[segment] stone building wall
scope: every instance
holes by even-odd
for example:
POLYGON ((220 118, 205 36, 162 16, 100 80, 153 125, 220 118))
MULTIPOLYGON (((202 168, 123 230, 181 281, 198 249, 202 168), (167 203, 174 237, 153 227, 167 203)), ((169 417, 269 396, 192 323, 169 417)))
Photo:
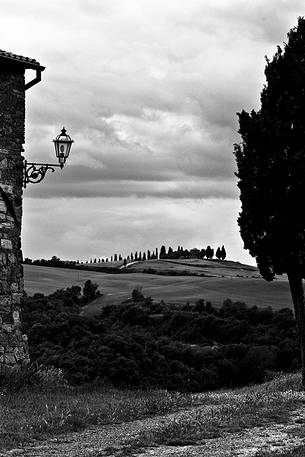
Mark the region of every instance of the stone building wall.
POLYGON ((24 138, 25 110, 24 68, 19 65, 0 61, 0 376, 15 368, 20 367, 28 362, 29 356, 26 336, 21 334, 20 327, 20 302, 24 292, 21 241, 22 202, 23 182, 23 157, 22 157, 24 138))

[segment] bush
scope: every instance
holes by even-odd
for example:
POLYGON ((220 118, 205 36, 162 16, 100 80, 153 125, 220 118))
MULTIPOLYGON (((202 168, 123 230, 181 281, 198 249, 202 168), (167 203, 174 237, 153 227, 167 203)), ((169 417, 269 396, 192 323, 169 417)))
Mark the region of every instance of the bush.
POLYGON ((36 387, 40 389, 52 390, 62 388, 66 389, 70 387, 64 376, 64 373, 62 369, 51 366, 45 366, 35 362, 27 365, 20 370, 14 370, 1 379, 1 388, 10 391, 16 391, 29 386, 36 387))
POLYGON ((91 282, 91 280, 87 280, 84 285, 83 290, 83 304, 87 304, 91 302, 97 298, 101 295, 99 291, 98 290, 98 285, 94 283, 91 282))
MULTIPOLYGON (((28 334, 31 359, 39 365, 51 367, 35 373, 35 377, 50 385, 62 376, 70 383, 76 385, 108 380, 117 386, 149 386, 184 391, 194 391, 228 386, 232 387, 247 383, 261 381, 270 371, 293 370, 299 366, 299 354, 297 346, 295 323, 290 310, 275 311, 268 309, 249 308, 243 303, 226 300, 220 309, 214 308, 211 303, 201 300, 197 304, 184 307, 163 303, 155 303, 138 289, 133 290, 131 299, 120 305, 103 306, 100 316, 90 317, 80 314, 83 298, 80 294, 81 289, 70 288, 58 291, 48 297, 38 296, 26 298, 24 302, 24 331, 28 334)), ((86 297, 96 297, 97 289, 90 281, 83 290, 86 297)))

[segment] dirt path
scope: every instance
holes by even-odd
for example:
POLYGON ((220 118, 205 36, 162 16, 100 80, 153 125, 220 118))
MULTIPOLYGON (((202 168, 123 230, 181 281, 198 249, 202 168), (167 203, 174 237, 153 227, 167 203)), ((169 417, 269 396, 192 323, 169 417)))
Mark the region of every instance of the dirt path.
MULTIPOLYGON (((233 433, 224 433, 222 437, 209 439, 200 444, 187 446, 160 446, 143 449, 137 448, 136 439, 140 433, 159 429, 161 424, 173 419, 178 419, 187 414, 191 414, 189 410, 162 416, 133 421, 126 423, 114 425, 92 427, 82 432, 75 432, 44 441, 34 443, 25 447, 0 453, 0 457, 18 456, 35 457, 120 457, 130 456, 143 457, 196 457, 200 456, 209 457, 254 457, 258 451, 271 451, 276 456, 285 450, 289 450, 305 443, 305 431, 300 432, 305 423, 305 406, 289 413, 288 423, 282 424, 271 424, 267 427, 256 427, 233 433), (127 453, 127 447, 129 443, 133 444, 127 453)), ((197 409, 203 410, 202 406, 191 410, 195 413, 197 409)), ((207 410, 211 411, 210 406, 207 410)))
POLYGON ((305 437, 294 436, 293 431, 300 427, 300 423, 305 423, 305 412, 303 409, 294 412, 291 416, 288 424, 271 424, 268 428, 264 427, 255 427, 251 429, 235 433, 226 433, 223 437, 206 440, 203 444, 197 445, 176 447, 172 446, 161 446, 147 449, 143 452, 135 453, 134 456, 141 457, 244 457, 255 457, 258 452, 267 451, 274 454, 274 456, 281 456, 283 451, 291 450, 305 443, 305 437))

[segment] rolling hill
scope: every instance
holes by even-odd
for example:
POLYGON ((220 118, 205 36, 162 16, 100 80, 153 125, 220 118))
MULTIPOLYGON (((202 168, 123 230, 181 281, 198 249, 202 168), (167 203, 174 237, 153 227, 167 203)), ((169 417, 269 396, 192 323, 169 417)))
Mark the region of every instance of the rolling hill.
POLYGON ((243 301, 250 306, 271 306, 276 309, 292 306, 289 288, 286 277, 278 277, 272 282, 267 282, 260 277, 257 268, 232 261, 213 261, 188 259, 186 260, 156 260, 134 263, 116 273, 110 273, 95 271, 44 267, 24 264, 25 290, 30 295, 39 292, 49 294, 58 289, 78 285, 82 286, 88 278, 98 284, 103 296, 90 306, 90 312, 97 312, 104 304, 116 304, 130 297, 133 289, 140 287, 145 296, 150 296, 155 300, 185 304, 188 300, 192 304, 199 299, 208 300, 218 306, 227 298, 236 301, 243 301))

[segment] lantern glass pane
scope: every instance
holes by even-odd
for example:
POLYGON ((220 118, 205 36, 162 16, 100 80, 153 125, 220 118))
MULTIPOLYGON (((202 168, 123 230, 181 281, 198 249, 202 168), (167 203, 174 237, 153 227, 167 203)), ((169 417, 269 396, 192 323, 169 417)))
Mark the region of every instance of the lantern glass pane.
POLYGON ((60 164, 64 164, 69 154, 73 140, 71 140, 70 136, 66 134, 66 131, 63 127, 61 134, 54 140, 53 140, 55 148, 56 157, 57 157, 60 164))

